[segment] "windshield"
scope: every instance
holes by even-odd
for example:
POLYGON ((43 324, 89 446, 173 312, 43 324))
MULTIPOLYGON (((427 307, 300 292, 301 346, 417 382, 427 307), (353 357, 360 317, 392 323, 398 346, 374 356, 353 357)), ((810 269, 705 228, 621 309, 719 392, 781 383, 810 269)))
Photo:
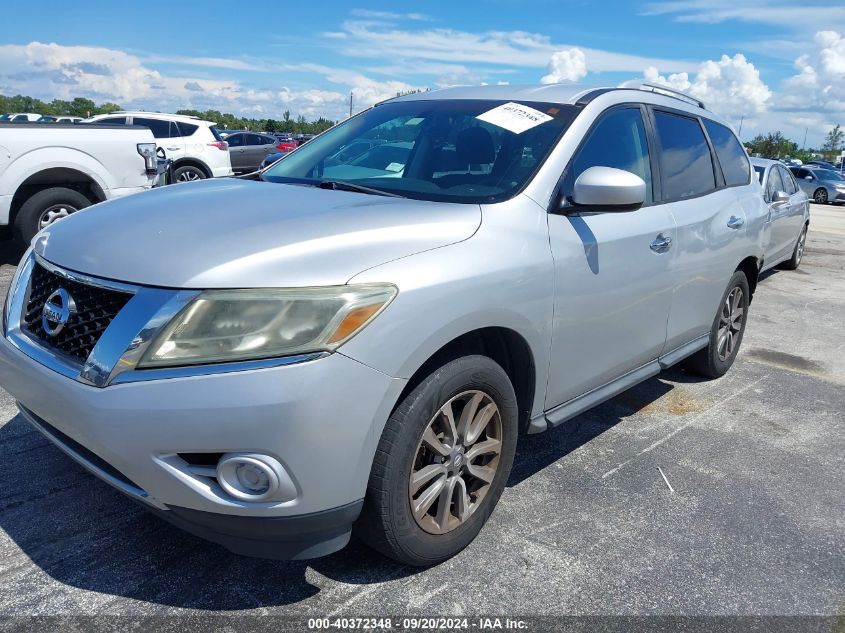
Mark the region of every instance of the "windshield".
POLYGON ((845 181, 845 177, 838 172, 826 169, 817 169, 813 171, 821 180, 845 181))
POLYGON ((361 113, 319 136, 263 172, 262 179, 273 182, 319 185, 332 182, 349 183, 405 197, 424 200, 469 203, 489 203, 508 199, 520 191, 531 178, 579 110, 574 106, 533 102, 512 103, 486 100, 420 100, 383 104, 361 113))

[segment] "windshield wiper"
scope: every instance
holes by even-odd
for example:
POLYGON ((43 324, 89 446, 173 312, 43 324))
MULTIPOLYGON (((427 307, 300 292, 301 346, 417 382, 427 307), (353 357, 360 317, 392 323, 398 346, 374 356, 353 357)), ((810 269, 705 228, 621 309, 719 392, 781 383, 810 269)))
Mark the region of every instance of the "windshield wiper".
POLYGON ((345 181, 329 180, 322 180, 317 185, 319 188, 354 192, 391 197, 405 198, 397 194, 345 181))

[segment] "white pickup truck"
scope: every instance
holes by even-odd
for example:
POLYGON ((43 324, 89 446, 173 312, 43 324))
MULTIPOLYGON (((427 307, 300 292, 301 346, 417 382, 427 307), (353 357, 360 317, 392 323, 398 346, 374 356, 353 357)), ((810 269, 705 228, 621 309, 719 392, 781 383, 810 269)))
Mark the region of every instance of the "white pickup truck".
POLYGON ((0 123, 0 227, 10 225, 16 239, 27 245, 38 231, 49 224, 91 204, 149 189, 156 183, 158 172, 155 138, 148 128, 125 126, 23 123, 0 123))

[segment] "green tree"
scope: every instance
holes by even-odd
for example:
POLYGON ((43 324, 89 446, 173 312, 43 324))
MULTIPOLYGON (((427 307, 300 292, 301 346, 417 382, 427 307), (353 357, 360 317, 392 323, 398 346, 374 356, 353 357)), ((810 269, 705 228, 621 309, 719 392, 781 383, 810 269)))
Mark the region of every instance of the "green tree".
POLYGON ((826 136, 825 141, 822 147, 822 152, 827 160, 835 159, 839 154, 843 146, 843 140, 845 140, 845 131, 842 130, 841 125, 837 124, 830 130, 826 136))

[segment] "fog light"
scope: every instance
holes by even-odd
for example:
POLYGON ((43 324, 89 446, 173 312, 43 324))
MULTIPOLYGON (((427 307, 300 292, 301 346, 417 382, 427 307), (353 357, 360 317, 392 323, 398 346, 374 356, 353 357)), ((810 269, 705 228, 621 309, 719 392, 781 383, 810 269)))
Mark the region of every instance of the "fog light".
POLYGON ((248 501, 260 501, 272 498, 279 492, 280 481, 280 473, 285 473, 282 467, 276 459, 265 455, 253 453, 226 453, 219 461, 217 467, 217 479, 221 487, 230 495, 238 499, 248 501))

